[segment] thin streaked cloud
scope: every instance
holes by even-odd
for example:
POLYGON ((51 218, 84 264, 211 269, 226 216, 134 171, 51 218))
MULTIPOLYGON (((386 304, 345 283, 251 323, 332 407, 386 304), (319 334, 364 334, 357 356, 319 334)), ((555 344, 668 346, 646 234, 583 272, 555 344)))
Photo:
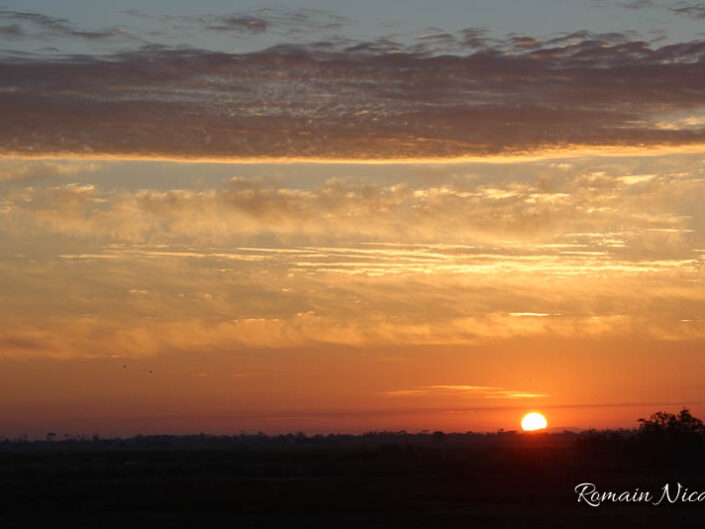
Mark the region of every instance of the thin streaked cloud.
POLYGON ((528 399, 545 398, 549 396, 545 394, 526 392, 497 387, 476 385, 433 385, 423 387, 404 390, 395 390, 387 391, 383 394, 393 397, 424 396, 441 394, 467 396, 475 396, 486 399, 528 399))

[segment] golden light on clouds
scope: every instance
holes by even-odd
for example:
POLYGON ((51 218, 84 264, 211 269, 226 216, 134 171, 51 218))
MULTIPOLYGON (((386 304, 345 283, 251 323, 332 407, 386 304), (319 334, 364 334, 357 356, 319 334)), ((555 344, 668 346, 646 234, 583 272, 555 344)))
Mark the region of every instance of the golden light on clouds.
POLYGON ((5 150, 0 158, 6 160, 60 162, 68 161, 93 162, 124 162, 129 161, 192 164, 263 165, 291 165, 296 164, 370 166, 417 164, 450 165, 467 164, 518 164, 560 159, 562 160, 583 159, 587 157, 618 158, 634 156, 648 158, 675 155, 701 155, 705 153, 705 142, 683 143, 657 142, 645 145, 578 144, 563 144, 556 146, 539 146, 530 148, 477 154, 470 153, 459 155, 436 155, 432 153, 420 156, 414 154, 390 155, 386 153, 375 155, 349 157, 333 155, 298 156, 294 153, 277 156, 253 156, 231 155, 214 156, 206 154, 183 155, 179 153, 143 153, 138 151, 121 153, 88 153, 77 151, 52 151, 27 154, 20 151, 5 150))
MULTIPOLYGON (((199 405, 253 424, 271 415, 294 428, 298 416, 324 430, 343 420, 347 430, 380 424, 394 414, 421 428, 432 412, 451 429, 504 428, 517 408, 536 401, 564 426, 582 425, 596 408, 615 420, 640 403, 678 399, 701 402, 698 378, 705 369, 696 353, 705 341, 705 295, 700 288, 705 261, 701 202, 705 197, 704 165, 697 154, 659 157, 590 157, 503 164, 379 165, 252 165, 4 160, 0 165, 1 298, 0 351, 9 374, 24 362, 90 363, 91 376, 101 378, 116 364, 162 366, 160 388, 134 371, 121 397, 133 414, 144 404, 158 417, 176 401, 198 415, 199 405), (166 382, 179 379, 183 396, 166 382), (559 406, 575 406, 573 416, 559 406)), ((94 405, 109 418, 122 408, 106 392, 94 405)), ((74 407, 83 383, 65 388, 64 413, 74 407)), ((28 384, 55 384, 50 371, 28 384)), ((35 403, 13 397, 30 417, 35 403)))

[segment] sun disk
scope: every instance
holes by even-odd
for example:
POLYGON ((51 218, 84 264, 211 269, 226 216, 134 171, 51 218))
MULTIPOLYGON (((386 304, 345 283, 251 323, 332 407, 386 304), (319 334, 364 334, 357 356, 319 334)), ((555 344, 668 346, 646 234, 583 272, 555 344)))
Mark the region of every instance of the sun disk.
POLYGON ((533 431, 547 428, 547 422, 545 418, 542 414, 535 412, 531 412, 524 416, 521 422, 522 429, 525 431, 533 431))

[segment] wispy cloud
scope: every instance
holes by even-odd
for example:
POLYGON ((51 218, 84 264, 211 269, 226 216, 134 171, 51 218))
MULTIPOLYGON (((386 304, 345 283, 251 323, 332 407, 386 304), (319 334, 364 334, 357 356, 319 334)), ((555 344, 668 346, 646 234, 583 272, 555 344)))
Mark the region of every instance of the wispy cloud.
POLYGON ((445 395, 474 396, 487 399, 526 399, 545 398, 549 396, 545 394, 513 390, 499 387, 476 385, 433 385, 403 390, 393 390, 384 392, 385 395, 395 397, 445 395))
POLYGON ((27 37, 45 39, 60 37, 67 38, 75 38, 91 40, 99 40, 117 37, 130 37, 129 33, 122 29, 110 27, 97 30, 86 30, 79 27, 68 19, 49 16, 35 12, 21 11, 4 8, 0 8, 0 20, 10 22, 0 26, 0 36, 16 38, 21 37, 27 37))
POLYGON ((274 29, 282 31, 289 36, 305 32, 330 31, 338 30, 352 22, 348 18, 336 15, 330 11, 314 9, 260 8, 249 12, 237 13, 226 15, 212 15, 197 17, 199 22, 205 22, 205 29, 218 31, 251 33, 260 33, 274 29))
POLYGON ((631 0, 629 1, 621 2, 619 5, 624 8, 634 10, 639 10, 641 9, 659 7, 653 0, 631 0))
MULTIPOLYGON (((205 13, 194 15, 155 14, 133 9, 123 11, 124 14, 141 19, 147 19, 154 24, 165 23, 170 23, 173 32, 175 22, 179 28, 187 28, 191 30, 200 30, 213 31, 232 34, 254 35, 269 32, 275 32, 279 35, 293 36, 315 32, 340 30, 344 26, 351 24, 351 20, 327 10, 310 8, 301 8, 268 7, 255 9, 217 14, 205 13)), ((165 27, 161 30, 165 32, 170 29, 165 27)))
POLYGON ((699 2, 682 1, 677 3, 673 7, 669 8, 671 12, 685 17, 699 20, 705 18, 705 3, 699 2))
POLYGON ((529 251, 511 256, 511 248, 504 251, 515 264, 541 259, 546 268, 561 260, 581 261, 585 266, 625 266, 630 263, 659 266, 695 258, 688 243, 701 232, 701 220, 691 206, 693 198, 705 195, 705 185, 698 171, 684 172, 680 164, 651 175, 610 164, 605 171, 588 167, 570 171, 541 164, 529 168, 537 181, 489 176, 485 178, 457 176, 434 184, 397 181, 383 184, 333 177, 314 187, 280 186, 275 178, 229 178, 212 187, 124 190, 91 183, 99 164, 7 163, 0 165, 0 180, 8 187, 0 200, 0 231, 27 235, 31 233, 61 234, 72 239, 90 238, 108 244, 115 242, 141 244, 149 241, 172 245, 242 247, 265 237, 299 247, 329 247, 325 252, 311 252, 298 261, 326 265, 328 254, 348 252, 349 262, 381 262, 385 253, 400 266, 436 262, 437 266, 462 264, 463 257, 478 266, 490 264, 484 256, 496 253, 487 248, 516 245, 529 251), (412 249, 372 247, 350 250, 330 248, 341 242, 345 245, 398 243, 435 244, 438 252, 428 248, 411 257, 412 249), (653 246, 660 245, 659 258, 654 258, 653 246), (438 233, 448 234, 439 241, 438 233))

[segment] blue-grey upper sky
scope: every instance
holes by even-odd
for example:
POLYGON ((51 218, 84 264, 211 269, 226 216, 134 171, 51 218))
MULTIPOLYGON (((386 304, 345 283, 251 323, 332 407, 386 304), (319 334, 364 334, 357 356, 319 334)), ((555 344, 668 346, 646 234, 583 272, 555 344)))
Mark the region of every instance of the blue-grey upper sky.
MULTIPOLYGON (((671 41, 693 40, 701 33, 704 4, 700 2, 633 0, 470 0, 407 0, 361 0, 354 2, 338 0, 295 0, 267 3, 231 0, 206 0, 198 2, 183 0, 126 0, 119 2, 103 0, 6 0, 0 6, 8 10, 35 13, 67 20, 77 31, 96 32, 109 28, 123 30, 148 42, 186 45, 215 50, 245 52, 283 42, 302 41, 333 35, 365 41, 387 35, 403 41, 440 32, 455 33, 469 27, 487 29, 492 35, 501 36, 512 33, 541 38, 582 30, 602 33, 632 31, 644 38, 671 41), (224 15, 266 20, 269 28, 253 26, 251 31, 198 31, 190 17, 205 19, 224 15)), ((84 52, 105 49, 106 42, 87 39, 72 39, 50 45, 37 39, 21 39, 10 31, 5 31, 2 48, 32 51, 54 48, 69 52, 84 52)), ((0 26, 8 27, 17 23, 4 15, 0 13, 0 26)), ((110 47, 129 47, 139 42, 109 42, 110 47)))

